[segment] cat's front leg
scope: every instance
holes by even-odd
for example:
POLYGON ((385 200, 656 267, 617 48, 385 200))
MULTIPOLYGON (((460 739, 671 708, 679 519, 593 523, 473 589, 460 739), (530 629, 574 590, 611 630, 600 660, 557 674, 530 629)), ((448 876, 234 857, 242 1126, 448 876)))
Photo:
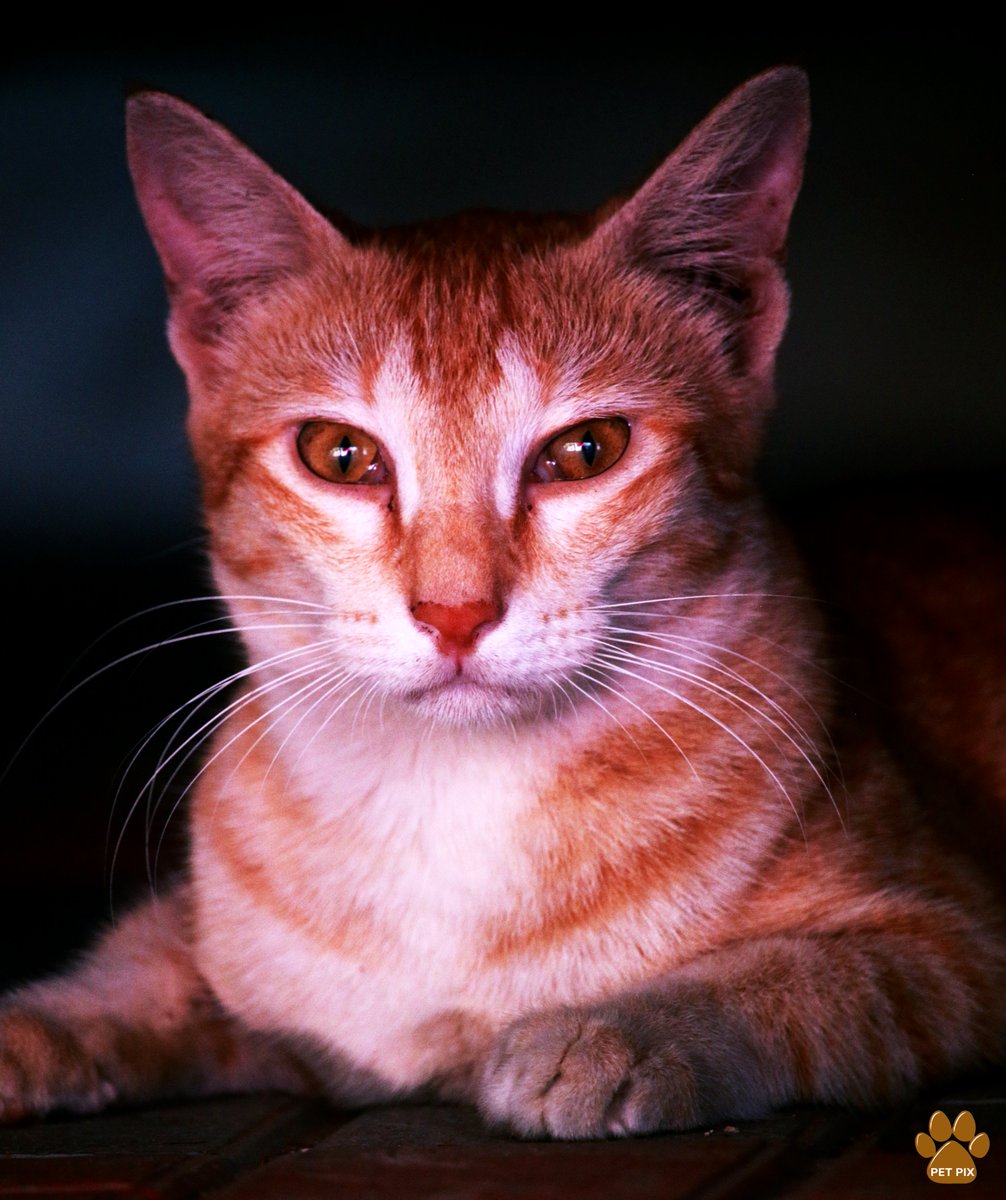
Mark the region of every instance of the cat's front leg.
POLYGON ((58 1109, 81 1112, 98 1110, 115 1101, 134 1101, 169 1095, 268 1087, 302 1090, 306 1081, 302 1070, 282 1050, 246 1032, 235 1018, 224 1012, 199 975, 192 955, 187 899, 182 890, 168 897, 149 901, 107 932, 75 968, 63 975, 29 985, 0 1000, 0 1120, 13 1120, 58 1109))
POLYGON ((1001 1021, 996 1021, 995 978, 1003 964, 988 962, 984 981, 926 938, 861 930, 856 933, 757 939, 708 954, 650 987, 597 1005, 543 1011, 521 1018, 502 1032, 483 1068, 478 1105, 489 1120, 525 1136, 589 1138, 687 1128, 727 1119, 754 1117, 791 1102, 832 1102, 870 1106, 904 1097, 931 1075, 972 1064, 1002 1045, 1001 1021))

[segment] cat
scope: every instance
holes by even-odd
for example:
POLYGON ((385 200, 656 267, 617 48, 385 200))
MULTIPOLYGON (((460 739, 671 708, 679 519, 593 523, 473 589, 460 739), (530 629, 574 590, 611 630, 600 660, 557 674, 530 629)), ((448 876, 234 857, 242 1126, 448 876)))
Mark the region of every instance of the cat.
POLYGON ((247 648, 249 671, 216 730, 192 797, 186 877, 121 919, 67 974, 20 988, 0 1005, 0 1115, 6 1119, 177 1095, 271 1088, 324 1094, 340 1105, 429 1097, 475 1104, 490 1124, 523 1136, 598 1139, 756 1116, 795 1101, 886 1104, 943 1075, 1002 1057, 1006 942, 996 896, 981 870, 933 830, 893 754, 830 673, 828 629, 789 537, 769 516, 753 479, 789 302, 781 263, 809 133, 807 81, 796 67, 758 75, 724 100, 634 194, 585 216, 472 214, 373 233, 331 222, 222 127, 174 96, 140 91, 128 101, 128 153, 137 197, 168 281, 171 347, 187 378, 214 577, 247 648))

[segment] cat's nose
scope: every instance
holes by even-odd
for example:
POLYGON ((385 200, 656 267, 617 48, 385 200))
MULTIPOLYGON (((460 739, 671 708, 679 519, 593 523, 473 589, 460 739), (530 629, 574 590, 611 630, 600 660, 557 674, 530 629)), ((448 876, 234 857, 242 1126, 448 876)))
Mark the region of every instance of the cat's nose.
POLYGON ((501 615, 499 606, 487 601, 472 601, 454 605, 448 605, 421 600, 412 606, 412 615, 419 624, 435 632, 438 649, 446 655, 453 656, 456 660, 473 649, 477 635, 485 626, 497 622, 501 615))

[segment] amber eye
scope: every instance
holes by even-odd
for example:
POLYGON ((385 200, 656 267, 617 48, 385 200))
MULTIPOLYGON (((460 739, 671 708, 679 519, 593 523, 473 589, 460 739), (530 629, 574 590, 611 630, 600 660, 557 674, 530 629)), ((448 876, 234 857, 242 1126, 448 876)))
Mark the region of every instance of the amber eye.
POLYGON ((388 481, 388 471, 376 442, 363 431, 342 423, 317 420, 305 423, 300 430, 297 439, 298 452, 302 461, 317 476, 330 482, 352 484, 380 484, 388 481))
POLYGON ((541 482, 580 480, 598 475, 609 469, 621 458, 628 444, 630 432, 628 422, 620 417, 599 419, 578 424, 563 431, 550 440, 540 453, 532 468, 531 475, 534 480, 541 482))

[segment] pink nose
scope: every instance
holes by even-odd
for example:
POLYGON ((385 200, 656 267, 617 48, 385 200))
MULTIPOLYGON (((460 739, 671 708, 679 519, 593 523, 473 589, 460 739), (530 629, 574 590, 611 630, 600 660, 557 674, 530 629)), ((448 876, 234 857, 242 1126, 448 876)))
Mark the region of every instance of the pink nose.
POLYGON ((499 619, 500 613, 498 606, 486 601, 475 601, 454 605, 446 605, 434 602, 421 601, 413 606, 412 614, 417 622, 436 631, 438 648, 442 653, 459 658, 472 650, 477 633, 486 625, 499 619))

